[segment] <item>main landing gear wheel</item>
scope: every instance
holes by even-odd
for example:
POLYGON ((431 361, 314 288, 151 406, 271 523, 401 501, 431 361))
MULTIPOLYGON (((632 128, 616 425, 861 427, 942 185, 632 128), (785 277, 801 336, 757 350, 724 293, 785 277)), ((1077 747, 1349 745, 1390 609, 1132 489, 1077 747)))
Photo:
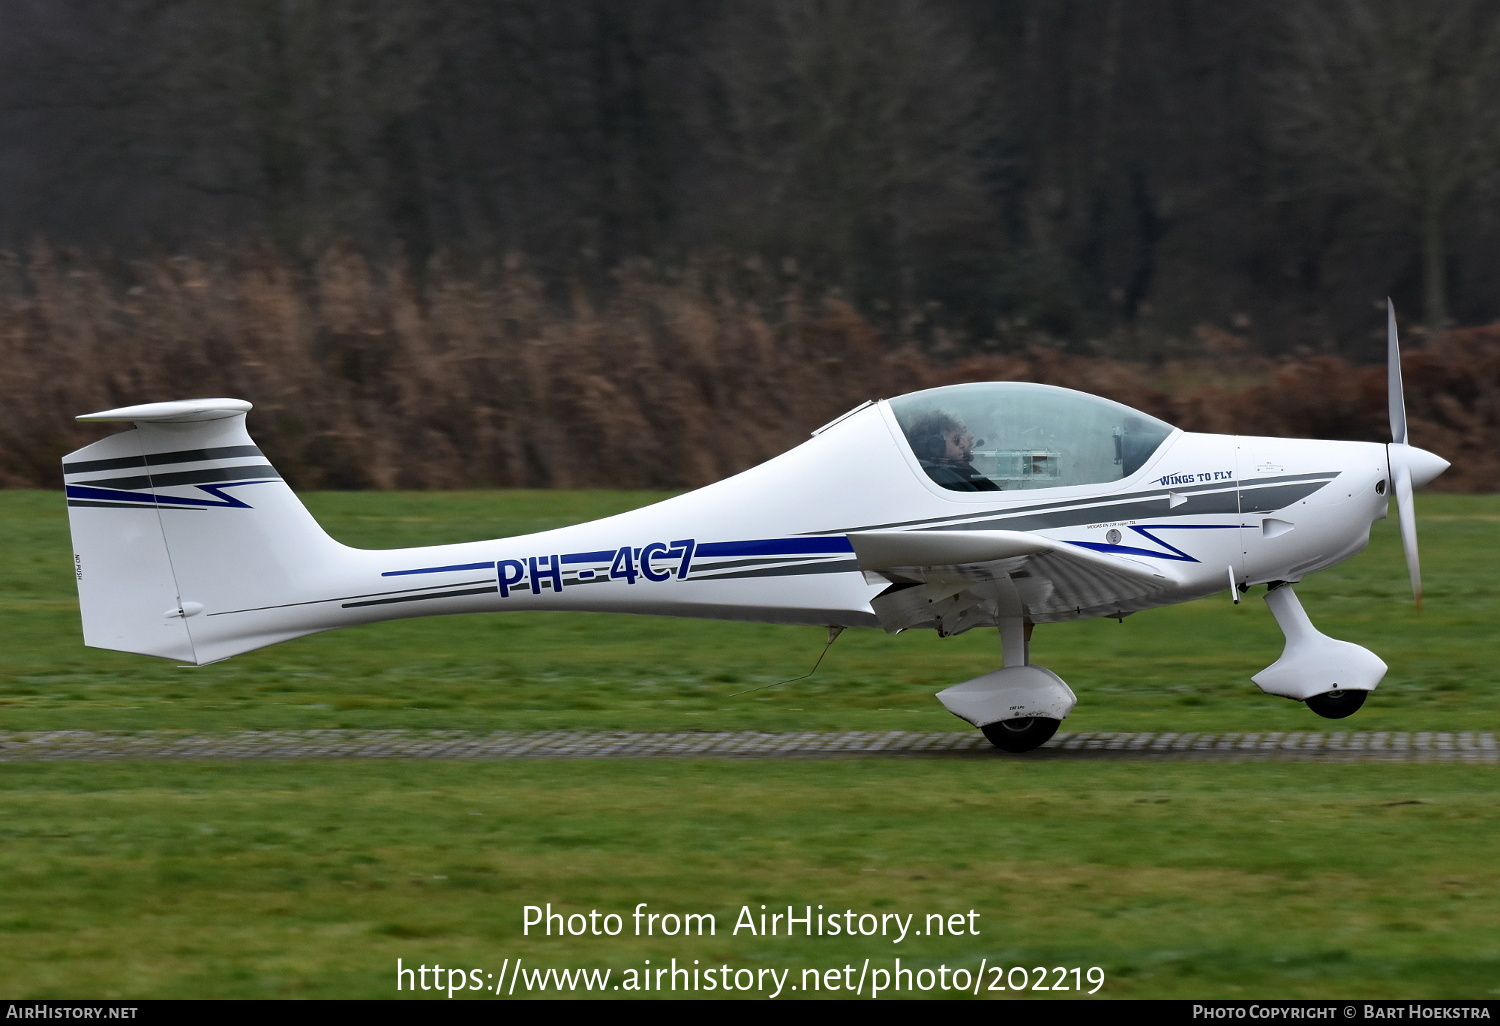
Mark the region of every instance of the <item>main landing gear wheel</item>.
POLYGON ((1334 690, 1329 692, 1313 696, 1305 700, 1306 705, 1319 716, 1331 719, 1341 719, 1351 715, 1362 707, 1368 694, 1366 690, 1334 690))
POLYGON ((1041 746, 1055 734, 1060 724, 1060 720, 1043 717, 1027 717, 1000 721, 988 724, 980 728, 988 740, 1000 750, 1013 753, 1028 752, 1041 746))

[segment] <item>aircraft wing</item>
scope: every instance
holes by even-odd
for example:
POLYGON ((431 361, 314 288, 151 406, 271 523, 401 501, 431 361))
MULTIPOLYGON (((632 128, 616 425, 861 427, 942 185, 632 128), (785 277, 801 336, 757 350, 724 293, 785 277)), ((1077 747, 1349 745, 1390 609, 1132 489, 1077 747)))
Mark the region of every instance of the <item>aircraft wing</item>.
POLYGON ((1100 616, 1121 616, 1159 603, 1153 600, 1178 584, 1170 575, 1143 562, 1099 552, 1023 531, 877 531, 848 534, 860 568, 871 583, 886 581, 890 586, 870 603, 887 631, 932 627, 949 636, 979 626, 996 626, 1001 616, 1024 616, 1037 623, 1100 616))

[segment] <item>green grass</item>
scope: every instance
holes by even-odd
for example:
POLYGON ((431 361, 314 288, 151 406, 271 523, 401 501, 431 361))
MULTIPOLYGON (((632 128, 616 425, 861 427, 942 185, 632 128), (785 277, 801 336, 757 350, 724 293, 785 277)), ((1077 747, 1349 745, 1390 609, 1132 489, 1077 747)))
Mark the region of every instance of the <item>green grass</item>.
MULTIPOLYGON (((180 668, 165 660, 85 649, 80 642, 63 503, 51 492, 0 492, 0 548, 12 555, 0 587, 0 729, 175 729, 205 731, 307 727, 514 729, 920 729, 967 730, 931 697, 945 686, 996 668, 996 632, 981 629, 949 640, 924 632, 847 631, 812 679, 736 697, 737 693, 805 673, 823 646, 823 630, 612 615, 527 613, 438 617, 366 626, 310 637, 202 668, 180 668)), ((1373 648, 1392 668, 1351 728, 1451 730, 1500 723, 1500 690, 1493 682, 1500 656, 1500 587, 1492 571, 1500 562, 1500 500, 1490 497, 1422 496, 1426 611, 1418 617, 1409 595, 1393 520, 1380 523, 1370 550, 1298 587, 1310 614, 1323 631, 1373 648)), ((1235 608, 1226 597, 1141 613, 1120 623, 1103 620, 1041 627, 1033 643, 1033 657, 1069 681, 1081 700, 1066 726, 1076 730, 1268 731, 1327 727, 1299 704, 1262 695, 1248 678, 1280 655, 1281 635, 1258 596, 1235 608)), ((659 497, 641 493, 323 493, 308 502, 334 535, 352 544, 375 547, 426 544, 509 535, 607 515, 659 497)))
MULTIPOLYGON (((534 966, 639 968, 645 958, 795 971, 901 958, 907 967, 1102 966, 1105 997, 1496 997, 1500 987, 1500 801, 1494 767, 1033 761, 1001 757, 980 760, 445 763, 385 762, 0 764, 0 997, 395 997, 395 961, 491 971, 518 955, 534 966), (793 904, 883 913, 979 912, 978 938, 758 938, 726 935, 739 908, 793 904), (627 913, 643 900, 652 910, 717 914, 715 938, 522 937, 523 905, 627 913)), ((489 729, 968 729, 941 710, 931 692, 995 666, 993 631, 953 639, 847 631, 814 679, 735 699, 731 693, 806 671, 821 645, 821 631, 627 617, 529 614, 406 621, 322 635, 196 670, 80 646, 62 505, 54 493, 0 492, 0 542, 9 557, 0 588, 0 729, 189 730, 335 726, 489 729)), ((1081 695, 1070 730, 1497 729, 1495 567, 1500 498, 1422 496, 1426 613, 1413 614, 1392 523, 1380 524, 1370 551, 1300 588, 1313 619, 1328 633, 1369 645, 1392 665, 1384 685, 1354 719, 1330 725, 1296 704, 1261 696, 1247 678, 1278 655, 1281 640, 1263 604, 1212 600, 1110 621, 1041 628, 1032 649, 1081 695)), ((652 497, 609 493, 313 496, 309 503, 337 537, 357 545, 407 545, 505 535, 616 512, 652 497)))
POLYGON ((0 792, 5 814, 0 879, 0 992, 10 996, 394 996, 395 962, 493 970, 518 955, 535 965, 627 967, 676 959, 736 967, 827 968, 902 957, 906 966, 1102 966, 1107 997, 1493 997, 1500 986, 1500 898, 1494 776, 1459 767, 1059 763, 1028 764, 998 759, 979 762, 679 762, 451 764, 388 763, 32 765, 6 767, 0 792), (739 909, 793 905, 883 913, 979 913, 977 938, 764 938, 729 934, 739 909), (524 905, 628 914, 642 900, 655 912, 714 912, 720 931, 706 938, 564 938, 521 935, 524 905))

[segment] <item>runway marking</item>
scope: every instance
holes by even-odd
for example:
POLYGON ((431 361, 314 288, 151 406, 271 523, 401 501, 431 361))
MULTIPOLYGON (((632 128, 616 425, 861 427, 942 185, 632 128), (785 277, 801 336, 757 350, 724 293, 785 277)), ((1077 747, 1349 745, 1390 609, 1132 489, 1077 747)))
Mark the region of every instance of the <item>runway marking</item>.
POLYGON ((986 758, 1040 760, 1157 760, 1500 763, 1500 749, 1494 732, 1450 732, 1060 733, 1039 750, 1019 756, 997 752, 978 732, 689 732, 667 733, 594 731, 498 732, 327 729, 254 731, 218 736, 162 731, 119 733, 82 731, 0 732, 0 762, 73 760, 406 759, 469 759, 474 760, 639 758, 812 759, 843 758, 986 758))

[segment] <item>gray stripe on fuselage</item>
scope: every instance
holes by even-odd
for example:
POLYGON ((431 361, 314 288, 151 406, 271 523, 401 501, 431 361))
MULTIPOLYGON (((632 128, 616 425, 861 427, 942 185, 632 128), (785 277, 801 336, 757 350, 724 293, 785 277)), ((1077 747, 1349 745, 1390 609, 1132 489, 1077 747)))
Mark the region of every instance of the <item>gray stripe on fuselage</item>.
POLYGON ((494 585, 482 587, 399 597, 347 602, 343 603, 342 608, 353 608, 450 598, 465 597, 483 594, 493 594, 498 592, 498 587, 494 585))
POLYGON ((1316 485, 1294 484, 1282 484, 1271 487, 1246 488, 1242 493, 1242 512, 1248 513, 1276 511, 1301 500, 1330 483, 1339 475, 1335 475, 1316 485))
POLYGON ((1164 516, 1180 517, 1219 514, 1238 514, 1240 510, 1238 492, 1230 491, 1186 496, 1186 502, 1168 508, 1165 497, 1100 506, 1046 511, 1020 515, 997 515, 994 519, 968 522, 958 525, 943 525, 924 529, 931 531, 957 531, 991 529, 1030 531, 1077 526, 1101 522, 1159 519, 1164 516))
POLYGON ((814 565, 829 560, 829 555, 820 555, 813 557, 756 557, 708 563, 695 561, 691 564, 691 573, 708 572, 730 569, 761 567, 771 563, 799 566, 804 565, 814 565))
POLYGON ((832 562, 773 567, 718 574, 693 579, 718 581, 736 579, 807 575, 851 572, 859 570, 857 560, 851 559, 844 559, 832 562))
POLYGON ((389 590, 385 591, 301 601, 257 607, 211 612, 207 616, 217 616, 296 607, 334 602, 347 602, 351 600, 391 595, 400 595, 431 591, 435 589, 450 589, 489 583, 484 580, 477 580, 414 588, 389 590))
POLYGON ((1261 495, 1268 492, 1276 510, 1311 494, 1338 477, 1338 471, 1263 479, 1239 484, 1225 482, 1133 492, 1122 496, 1072 499, 1006 509, 979 510, 938 517, 812 532, 806 534, 854 533, 901 528, 917 528, 931 530, 976 530, 1003 524, 1006 529, 1034 530, 1131 519, 1241 512, 1239 495, 1254 496, 1255 502, 1249 511, 1259 511, 1266 500, 1261 495), (1171 508, 1166 505, 1168 492, 1187 497, 1187 501, 1171 508))

